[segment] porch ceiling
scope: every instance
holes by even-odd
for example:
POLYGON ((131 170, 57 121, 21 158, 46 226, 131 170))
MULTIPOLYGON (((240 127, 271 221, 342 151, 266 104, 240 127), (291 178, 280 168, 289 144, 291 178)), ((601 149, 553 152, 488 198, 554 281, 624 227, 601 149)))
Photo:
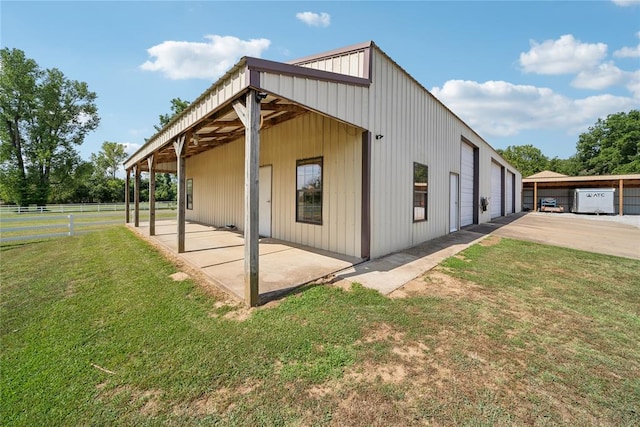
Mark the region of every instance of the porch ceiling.
MULTIPOLYGON (((219 146, 233 141, 243 136, 245 132, 245 127, 233 107, 231 101, 224 107, 205 118, 186 130, 186 157, 191 157, 219 146)), ((284 98, 267 93, 265 98, 261 101, 261 131, 295 118, 311 110, 284 98)), ((168 143, 155 152, 155 164, 176 161, 176 155, 172 144, 168 143)), ((148 163, 144 161, 139 163, 140 171, 148 171, 148 163)), ((238 99, 243 99, 246 91, 243 91, 238 99)))

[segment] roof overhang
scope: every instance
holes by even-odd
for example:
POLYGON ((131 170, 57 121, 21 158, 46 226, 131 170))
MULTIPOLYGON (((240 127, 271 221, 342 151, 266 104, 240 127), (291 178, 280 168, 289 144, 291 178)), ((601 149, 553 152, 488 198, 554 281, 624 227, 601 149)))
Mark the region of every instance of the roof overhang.
POLYGON ((569 188, 592 187, 617 187, 622 180, 624 187, 640 187, 640 174, 628 174, 624 175, 610 175, 588 176, 575 176, 528 178, 524 178, 522 181, 524 188, 533 188, 535 182, 538 188, 569 188))
MULTIPOLYGON (((339 110, 327 107, 326 100, 320 100, 309 95, 309 91, 327 89, 327 84, 338 88, 331 93, 341 93, 340 88, 358 92, 359 98, 365 97, 368 103, 369 79, 250 57, 243 57, 240 61, 193 102, 180 114, 173 119, 124 162, 125 169, 129 170, 137 165, 140 171, 148 170, 147 159, 153 155, 155 164, 167 164, 176 159, 172 143, 178 136, 185 135, 187 143, 186 157, 192 156, 237 139, 244 134, 245 128, 232 105, 236 102, 244 102, 246 93, 252 89, 263 93, 264 97, 261 102, 261 131, 311 111, 326 115, 356 127, 364 128, 364 121, 366 114, 357 115, 341 114, 339 110)), ((333 100, 346 103, 348 100, 333 100)))

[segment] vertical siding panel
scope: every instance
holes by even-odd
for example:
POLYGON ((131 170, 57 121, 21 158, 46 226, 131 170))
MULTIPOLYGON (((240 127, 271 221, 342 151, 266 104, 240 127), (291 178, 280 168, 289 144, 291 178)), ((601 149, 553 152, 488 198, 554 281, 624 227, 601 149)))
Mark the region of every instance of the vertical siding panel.
MULTIPOLYGON (((373 76, 368 99, 372 100, 368 122, 373 134, 380 133, 384 135, 383 140, 372 140, 371 230, 371 256, 375 258, 447 233, 449 228, 449 172, 460 173, 460 140, 463 136, 480 148, 480 195, 488 195, 490 190, 489 166, 492 158, 507 166, 491 147, 391 61, 374 48, 371 55, 373 76), (412 223, 412 185, 414 160, 429 166, 428 211, 428 221, 412 223)), ((516 193, 520 187, 521 177, 516 174, 516 193)), ((479 220, 483 222, 490 220, 487 214, 481 214, 479 220)), ((520 195, 516 194, 516 208, 520 210, 520 195)))

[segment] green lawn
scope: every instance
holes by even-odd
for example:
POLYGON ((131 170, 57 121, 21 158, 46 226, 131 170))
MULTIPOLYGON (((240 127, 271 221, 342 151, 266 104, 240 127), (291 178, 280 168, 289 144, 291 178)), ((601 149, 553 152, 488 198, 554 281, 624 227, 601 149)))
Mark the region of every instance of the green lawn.
POLYGON ((169 277, 177 268, 122 226, 80 236, 1 248, 0 307, 0 423, 4 425, 401 425, 640 425, 640 262, 506 239, 488 239, 446 262, 390 299, 356 285, 347 290, 331 286, 310 286, 269 306, 247 311, 192 280, 176 282, 169 277))

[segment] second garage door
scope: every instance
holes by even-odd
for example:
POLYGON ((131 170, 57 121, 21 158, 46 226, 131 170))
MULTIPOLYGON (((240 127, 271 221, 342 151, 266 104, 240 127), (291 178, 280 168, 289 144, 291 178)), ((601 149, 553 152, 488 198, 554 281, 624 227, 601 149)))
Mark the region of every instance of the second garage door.
POLYGON ((502 206, 503 202, 502 195, 502 170, 501 166, 497 164, 492 162, 491 179, 491 197, 490 204, 491 218, 502 216, 502 206))
POLYGON ((473 224, 474 202, 474 148, 469 144, 462 142, 461 145, 461 163, 460 186, 460 225, 461 227, 473 224))

